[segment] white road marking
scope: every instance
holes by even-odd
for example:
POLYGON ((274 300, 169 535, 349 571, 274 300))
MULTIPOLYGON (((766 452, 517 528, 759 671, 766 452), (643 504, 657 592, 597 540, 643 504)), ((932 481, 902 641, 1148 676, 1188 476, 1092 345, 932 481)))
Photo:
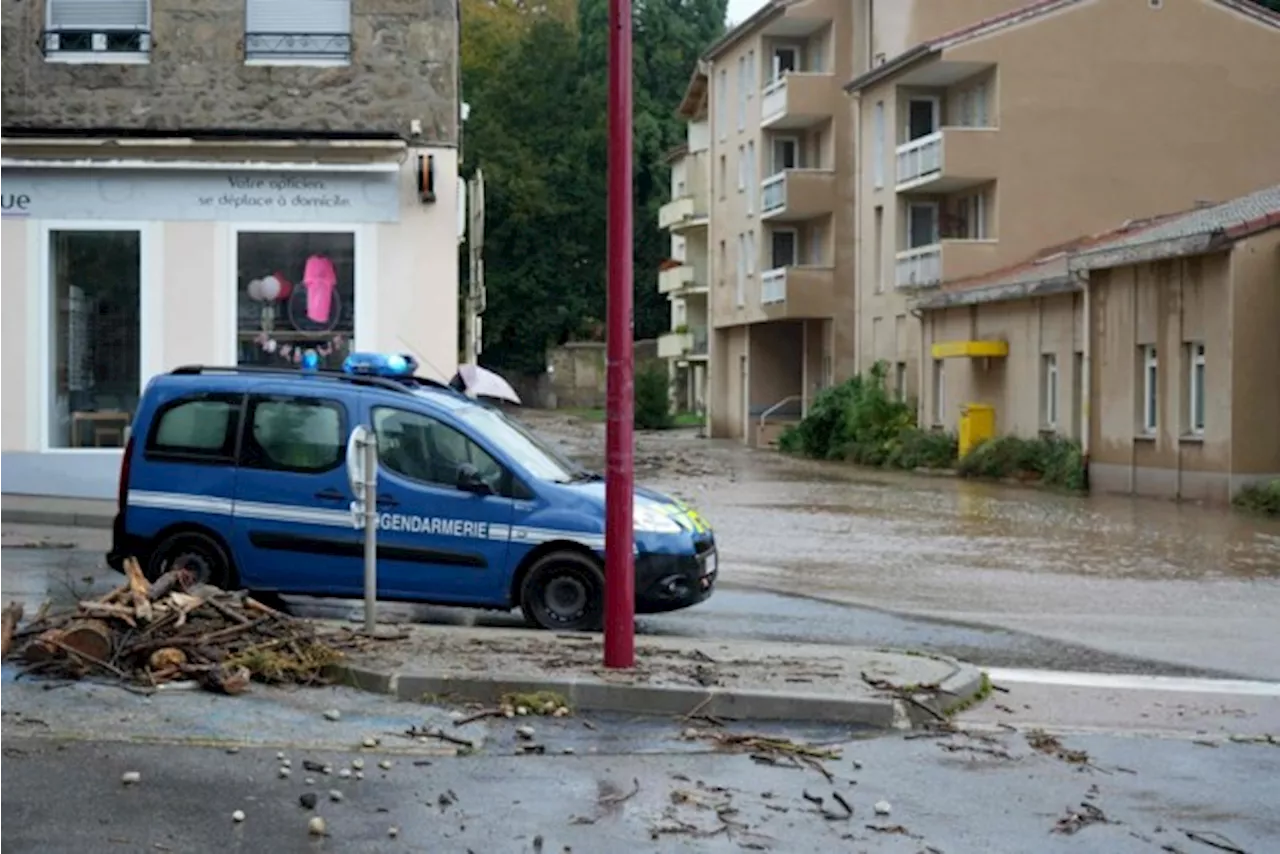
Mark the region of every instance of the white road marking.
POLYGON ((1280 682, 1199 678, 1062 671, 986 668, 989 677, 995 685, 1010 684, 1031 684, 1121 690, 1136 690, 1243 695, 1280 698, 1280 682))

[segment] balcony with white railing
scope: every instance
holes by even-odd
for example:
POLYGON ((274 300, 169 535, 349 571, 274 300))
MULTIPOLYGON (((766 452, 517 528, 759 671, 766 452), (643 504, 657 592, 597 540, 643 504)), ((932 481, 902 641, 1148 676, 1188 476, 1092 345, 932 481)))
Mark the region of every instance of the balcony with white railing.
POLYGON ((786 169, 771 176, 760 183, 761 218, 776 221, 800 221, 826 216, 834 213, 836 204, 836 179, 834 169, 786 169))
POLYGON ((839 102, 834 74, 823 72, 800 72, 790 71, 768 82, 761 90, 761 127, 778 130, 785 129, 801 129, 831 119, 839 102))
POLYGON ((834 268, 823 266, 794 265, 762 271, 761 278, 760 304, 767 319, 796 319, 833 317, 836 309, 834 293, 834 268))
POLYGON ((669 359, 694 358, 705 356, 707 352, 707 338, 708 332, 706 326, 688 326, 660 335, 657 342, 657 349, 659 358, 669 359))
POLYGON ((943 282, 957 281, 989 272, 997 268, 1000 262, 998 241, 993 239, 944 239, 937 243, 911 249, 896 254, 896 287, 907 289, 935 287, 943 282))
POLYGON ((939 283, 941 279, 942 263, 942 244, 932 244, 910 249, 896 253, 896 287, 903 288, 930 287, 939 283))
MULTIPOLYGON (((696 289, 700 286, 697 268, 690 264, 681 264, 659 272, 658 290, 660 294, 669 294, 696 289)), ((701 287, 705 288, 705 283, 701 283, 701 287)))
POLYGON ((998 132, 996 128, 946 127, 937 132, 915 139, 898 146, 896 150, 896 191, 903 192, 950 193, 996 179, 999 165, 998 132))

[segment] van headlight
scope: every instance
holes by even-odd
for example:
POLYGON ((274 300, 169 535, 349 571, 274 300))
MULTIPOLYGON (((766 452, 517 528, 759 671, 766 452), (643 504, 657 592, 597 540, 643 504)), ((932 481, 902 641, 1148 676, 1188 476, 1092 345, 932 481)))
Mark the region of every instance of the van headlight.
POLYGON ((680 533, 683 529, 675 519, 652 504, 636 504, 633 509, 633 529, 638 532, 670 534, 680 533))

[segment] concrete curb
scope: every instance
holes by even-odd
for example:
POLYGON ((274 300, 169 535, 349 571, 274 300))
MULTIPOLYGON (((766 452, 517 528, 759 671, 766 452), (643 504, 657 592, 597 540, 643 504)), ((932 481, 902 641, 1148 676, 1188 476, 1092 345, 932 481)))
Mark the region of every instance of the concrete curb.
MULTIPOLYGON (((904 700, 890 696, 793 695, 772 691, 610 682, 594 677, 461 676, 414 672, 387 672, 354 665, 336 665, 328 671, 335 682, 360 690, 389 695, 404 701, 419 702, 430 696, 495 705, 504 694, 546 691, 563 695, 576 710, 678 716, 697 710, 701 714, 759 721, 804 721, 855 724, 881 729, 908 729, 931 717, 904 700)), ((941 696, 924 692, 913 699, 940 714, 949 707, 972 700, 985 684, 980 669, 938 656, 928 656, 952 664, 956 670, 939 685, 941 696)))
POLYGON ((0 516, 0 523, 75 527, 99 529, 111 529, 114 518, 96 513, 80 513, 50 510, 6 508, 0 516))

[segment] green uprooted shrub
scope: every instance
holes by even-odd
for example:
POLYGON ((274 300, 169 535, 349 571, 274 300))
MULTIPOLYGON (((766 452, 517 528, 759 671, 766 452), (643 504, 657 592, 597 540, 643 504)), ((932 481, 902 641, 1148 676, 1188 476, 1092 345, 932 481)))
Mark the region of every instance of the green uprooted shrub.
POLYGON ((1280 479, 1262 483, 1250 484, 1239 491, 1233 499, 1233 504, 1239 508, 1271 516, 1280 516, 1280 479))
POLYGON ((1026 439, 1015 436, 1002 436, 980 443, 960 460, 957 469, 962 476, 969 477, 997 479, 1011 478, 1023 481, 1039 482, 1049 486, 1072 490, 1083 490, 1085 485, 1083 460, 1080 447, 1076 442, 1056 437, 1026 439))
POLYGON ((787 429, 778 440, 782 451, 819 459, 840 459, 871 466, 887 466, 912 469, 917 467, 946 468, 954 464, 957 443, 953 434, 922 431, 916 427, 914 407, 889 395, 885 385, 886 365, 878 362, 867 375, 860 375, 819 393, 805 418, 796 425, 787 429))

